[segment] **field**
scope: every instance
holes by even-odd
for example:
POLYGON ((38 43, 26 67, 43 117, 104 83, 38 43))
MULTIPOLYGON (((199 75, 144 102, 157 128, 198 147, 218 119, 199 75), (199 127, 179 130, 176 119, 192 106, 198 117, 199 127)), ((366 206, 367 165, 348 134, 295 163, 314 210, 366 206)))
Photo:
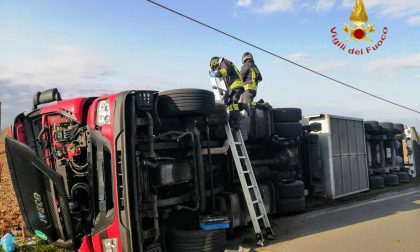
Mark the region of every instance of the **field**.
POLYGON ((6 156, 4 153, 4 144, 2 141, 0 144, 0 162, 0 236, 9 231, 15 227, 21 227, 23 221, 21 216, 15 194, 13 190, 11 179, 6 160, 6 156))
MULTIPOLYGON (((21 217, 16 197, 14 193, 9 171, 7 166, 6 157, 4 153, 4 142, 0 142, 0 209, 0 237, 6 233, 11 231, 14 227, 22 227, 23 223, 22 217, 21 217)), ((28 247, 20 247, 15 251, 36 251, 47 252, 62 251, 54 246, 46 244, 37 244, 39 245, 28 247)), ((29 241, 31 238, 27 238, 24 242, 20 236, 16 236, 17 244, 23 244, 29 241)), ((35 239, 36 243, 41 242, 37 239, 35 239)), ((0 252, 4 251, 0 247, 0 252)))

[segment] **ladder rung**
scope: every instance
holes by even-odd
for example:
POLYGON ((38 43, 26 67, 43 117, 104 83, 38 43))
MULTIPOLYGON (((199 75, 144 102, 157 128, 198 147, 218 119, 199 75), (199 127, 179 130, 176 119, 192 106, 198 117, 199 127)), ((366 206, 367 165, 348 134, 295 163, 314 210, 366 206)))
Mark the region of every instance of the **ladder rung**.
POLYGON ((257 220, 261 219, 265 216, 263 215, 261 215, 257 217, 257 220))
POLYGON ((246 157, 244 156, 238 156, 239 159, 246 159, 246 157))
POLYGON ((248 172, 250 171, 247 170, 243 171, 243 173, 250 173, 248 172))
POLYGON ((260 203, 259 202, 259 200, 256 200, 251 202, 254 204, 260 203))
POLYGON ((241 145, 243 143, 239 142, 234 142, 235 145, 241 145))
POLYGON ((247 186, 248 189, 254 188, 256 186, 252 185, 251 186, 247 186))

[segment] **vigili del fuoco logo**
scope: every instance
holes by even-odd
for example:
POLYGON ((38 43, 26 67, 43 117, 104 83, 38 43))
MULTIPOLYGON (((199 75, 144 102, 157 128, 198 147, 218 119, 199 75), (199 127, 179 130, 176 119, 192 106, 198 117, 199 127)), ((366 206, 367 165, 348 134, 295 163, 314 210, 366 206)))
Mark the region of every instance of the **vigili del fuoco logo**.
POLYGON ((331 28, 332 40, 333 45, 342 50, 347 52, 352 55, 361 55, 370 54, 380 49, 380 48, 384 43, 387 37, 388 32, 388 28, 384 27, 382 30, 382 34, 379 40, 375 43, 370 37, 370 35, 376 32, 375 25, 373 24, 368 24, 368 16, 366 12, 363 0, 356 0, 354 8, 351 13, 350 17, 350 21, 352 25, 345 24, 343 30, 347 37, 343 42, 338 39, 338 34, 337 27, 331 28), (353 41, 360 43, 367 43, 369 46, 357 48, 353 47, 348 47, 348 42, 353 41))

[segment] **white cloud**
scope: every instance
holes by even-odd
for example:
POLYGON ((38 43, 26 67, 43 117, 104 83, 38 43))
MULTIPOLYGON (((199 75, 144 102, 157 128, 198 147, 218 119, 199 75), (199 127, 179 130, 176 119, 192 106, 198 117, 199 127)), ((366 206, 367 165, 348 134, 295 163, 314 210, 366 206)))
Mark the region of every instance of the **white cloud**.
POLYGON ((282 12, 290 10, 293 8, 293 0, 264 0, 262 1, 262 5, 258 10, 258 12, 262 13, 269 14, 277 12, 282 12))
POLYGON ((40 58, 30 58, 17 60, 13 65, 8 62, 0 64, 0 80, 7 81, 14 85, 56 85, 60 86, 79 85, 83 83, 91 82, 95 79, 109 74, 109 70, 97 56, 87 50, 79 47, 69 46, 55 46, 50 48, 50 52, 53 56, 40 58))
POLYGON ((135 76, 119 75, 113 72, 106 61, 91 51, 85 48, 65 45, 66 46, 56 46, 46 47, 40 56, 28 56, 21 58, 16 57, 12 61, 8 60, 0 59, 0 85, 2 92, 0 92, 0 99, 3 105, 3 123, 10 123, 16 114, 31 108, 32 98, 37 91, 41 91, 52 88, 58 88, 64 100, 71 97, 86 96, 96 96, 116 92, 123 90, 140 89, 154 89, 158 87, 152 83, 161 83, 158 81, 149 81, 148 76, 135 76))
POLYGON ((236 5, 239 7, 248 7, 252 5, 252 0, 237 0, 236 5))
POLYGON ((420 53, 416 53, 418 54, 405 55, 397 57, 393 56, 393 57, 378 59, 367 63, 367 70, 371 72, 377 73, 379 72, 387 75, 392 76, 396 74, 401 70, 415 68, 420 70, 420 53))
POLYGON ((294 61, 303 61, 307 59, 307 55, 303 53, 295 53, 291 54, 285 57, 288 59, 294 61))
POLYGON ((313 66, 314 69, 321 72, 326 73, 330 71, 346 67, 348 66, 348 63, 339 61, 328 61, 326 62, 317 64, 313 66))
POLYGON ((278 12, 285 12, 305 10, 306 11, 314 11, 320 13, 324 13, 330 11, 334 7, 336 0, 318 0, 314 1, 306 0, 236 0, 236 6, 243 8, 263 14, 272 14, 278 12))
POLYGON ((420 25, 420 16, 412 16, 414 17, 410 17, 407 22, 408 22, 408 24, 416 26, 414 25, 420 25))
POLYGON ((239 7, 245 8, 252 11, 263 14, 271 14, 277 12, 284 12, 292 10, 294 6, 294 2, 299 1, 297 0, 236 0, 236 6, 239 7))
MULTIPOLYGON (((372 11, 376 11, 382 16, 392 18, 403 18, 409 23, 413 25, 420 25, 420 22, 415 17, 420 15, 420 0, 402 0, 394 1, 372 0, 368 1, 364 1, 365 6, 367 10, 368 14, 372 11)), ((343 0, 342 6, 346 8, 353 8, 355 1, 353 0, 343 0)))
POLYGON ((314 9, 318 12, 327 12, 331 10, 335 3, 335 0, 318 0, 318 1, 315 5, 314 9))

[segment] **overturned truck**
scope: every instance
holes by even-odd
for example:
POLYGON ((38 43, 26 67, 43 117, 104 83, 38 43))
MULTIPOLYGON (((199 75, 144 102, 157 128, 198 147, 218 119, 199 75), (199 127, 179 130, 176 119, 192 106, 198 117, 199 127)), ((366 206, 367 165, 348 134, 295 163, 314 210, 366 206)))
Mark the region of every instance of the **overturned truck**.
MULTIPOLYGON (((161 92, 153 91, 130 91, 98 97, 77 98, 62 100, 56 88, 35 94, 32 112, 19 114, 14 121, 6 141, 6 152, 15 191, 22 214, 28 230, 44 239, 71 250, 90 251, 223 251, 227 235, 238 227, 247 225, 250 221, 223 127, 227 121, 225 105, 215 103, 213 92, 197 89, 180 89, 161 92), (207 222, 217 221, 213 228, 205 228, 207 222)), ((273 214, 300 212, 305 210, 305 197, 299 154, 300 137, 312 129, 299 123, 303 114, 300 109, 274 109, 267 103, 260 101, 242 121, 242 131, 267 212, 273 214)))

